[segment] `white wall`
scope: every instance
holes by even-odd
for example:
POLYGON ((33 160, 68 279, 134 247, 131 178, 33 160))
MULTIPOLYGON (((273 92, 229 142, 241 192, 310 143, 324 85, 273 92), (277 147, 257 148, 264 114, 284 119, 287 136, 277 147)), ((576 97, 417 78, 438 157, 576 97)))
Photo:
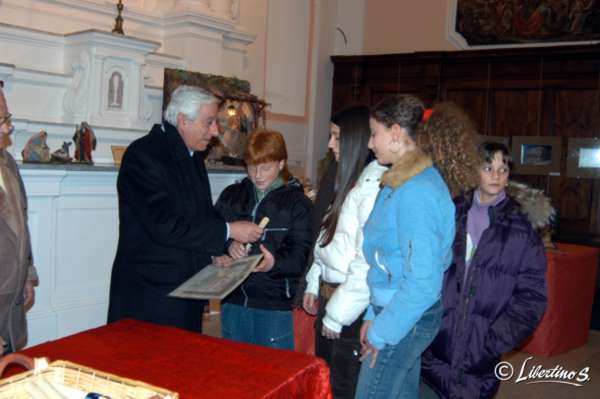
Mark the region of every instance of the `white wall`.
POLYGON ((430 0, 408 1, 386 0, 372 0, 366 2, 364 46, 364 54, 401 53, 420 51, 430 51, 455 50, 448 37, 448 19, 451 0, 430 0))
POLYGON ((307 79, 309 53, 311 5, 309 1, 285 0, 269 1, 266 52, 266 89, 265 96, 267 101, 271 103, 271 112, 275 113, 298 116, 305 116, 306 111, 307 79))
POLYGON ((268 0, 249 0, 241 2, 240 18, 243 29, 253 33, 256 36, 254 42, 248 45, 246 56, 244 59, 244 74, 242 77, 251 83, 252 93, 264 99, 265 85, 266 49, 268 13, 268 0))
POLYGON ((316 177, 317 162, 326 154, 329 129, 329 121, 331 114, 331 107, 333 68, 330 57, 335 51, 335 32, 337 9, 337 0, 317 0, 316 5, 316 18, 313 38, 315 45, 313 51, 313 59, 311 67, 311 88, 308 143, 309 153, 307 157, 308 169, 311 177, 316 177))
MULTIPOLYGON (((306 105, 304 114, 293 110, 274 96, 270 98, 266 90, 267 99, 277 105, 268 116, 268 126, 281 130, 285 137, 290 155, 290 165, 303 168, 308 176, 314 180, 316 176, 317 162, 326 154, 330 120, 333 68, 330 57, 335 54, 357 54, 362 52, 364 27, 365 0, 293 0, 310 5, 309 14, 302 12, 294 12, 293 18, 307 18, 303 25, 310 27, 308 39, 304 37, 305 31, 298 22, 293 30, 282 30, 280 34, 274 37, 268 36, 266 41, 278 40, 278 48, 282 56, 289 52, 286 48, 293 50, 296 54, 293 63, 291 57, 281 57, 277 70, 282 71, 282 78, 278 81, 279 88, 289 81, 287 90, 294 88, 293 94, 296 98, 297 109, 300 110, 304 100, 306 105), (339 25, 349 38, 347 44, 340 40, 340 34, 336 29, 339 25), (301 61, 305 42, 308 42, 308 55, 301 61), (303 82, 300 77, 306 75, 308 79, 303 82), (294 34, 296 38, 288 38, 289 34, 294 34), (283 71, 287 71, 287 76, 283 79, 283 71), (283 36, 284 32, 288 32, 288 36, 283 36), (308 83, 303 91, 303 84, 308 83)), ((291 17, 286 7, 269 7, 269 21, 274 19, 285 20, 291 17)), ((273 70, 271 65, 272 59, 267 57, 267 71, 273 70)))
POLYGON ((365 22, 364 18, 367 4, 367 0, 344 0, 337 2, 336 28, 335 37, 335 55, 363 55, 365 28, 365 22))

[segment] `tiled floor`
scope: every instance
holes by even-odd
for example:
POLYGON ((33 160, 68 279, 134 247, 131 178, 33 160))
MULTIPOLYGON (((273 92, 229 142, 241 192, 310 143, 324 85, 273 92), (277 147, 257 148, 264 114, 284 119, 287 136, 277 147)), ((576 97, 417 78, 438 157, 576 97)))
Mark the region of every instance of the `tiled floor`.
MULTIPOLYGON (((589 381, 582 383, 580 387, 559 383, 531 383, 532 379, 516 383, 516 381, 524 361, 532 355, 519 352, 514 352, 505 356, 503 360, 511 363, 515 373, 512 378, 502 383, 496 399, 593 399, 600 399, 600 331, 591 330, 587 345, 551 358, 534 357, 525 363, 524 374, 528 374, 532 367, 540 366, 545 370, 551 369, 558 366, 565 370, 578 372, 584 368, 589 366, 589 381)), ((204 324, 204 334, 220 337, 220 320, 218 312, 205 315, 204 324)))

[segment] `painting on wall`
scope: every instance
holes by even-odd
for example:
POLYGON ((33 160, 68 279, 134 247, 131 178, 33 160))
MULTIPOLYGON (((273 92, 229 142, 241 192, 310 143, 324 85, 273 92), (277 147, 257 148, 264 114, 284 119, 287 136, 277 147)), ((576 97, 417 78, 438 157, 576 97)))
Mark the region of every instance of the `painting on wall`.
POLYGON ((456 8, 455 31, 461 34, 470 46, 479 45, 492 45, 574 41, 583 41, 600 40, 600 0, 456 0, 456 8))
POLYGON ((247 136, 259 127, 264 127, 266 120, 265 109, 268 105, 265 101, 252 94, 249 82, 233 77, 227 77, 175 69, 166 68, 164 73, 163 110, 169 102, 171 94, 181 84, 198 86, 208 91, 221 100, 218 117, 219 121, 219 140, 212 145, 206 159, 211 162, 219 162, 232 165, 243 165, 242 158, 247 136))
POLYGON ((561 138, 554 136, 512 136, 512 153, 514 164, 514 174, 533 175, 556 175, 560 173, 561 145, 561 138))
POLYGON ((600 178, 600 138, 569 138, 568 146, 567 167, 567 176, 577 178, 600 178))

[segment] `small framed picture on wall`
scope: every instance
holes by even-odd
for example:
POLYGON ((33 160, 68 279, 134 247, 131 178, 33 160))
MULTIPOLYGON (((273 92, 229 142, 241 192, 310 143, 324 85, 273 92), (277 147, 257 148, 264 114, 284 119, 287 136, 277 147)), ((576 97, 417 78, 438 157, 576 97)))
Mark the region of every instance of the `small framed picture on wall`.
POLYGON ((567 176, 577 178, 600 178, 600 138, 569 138, 567 160, 567 176))
POLYGON ((524 175, 560 175, 561 145, 561 138, 552 136, 512 136, 512 153, 514 161, 514 173, 524 175))

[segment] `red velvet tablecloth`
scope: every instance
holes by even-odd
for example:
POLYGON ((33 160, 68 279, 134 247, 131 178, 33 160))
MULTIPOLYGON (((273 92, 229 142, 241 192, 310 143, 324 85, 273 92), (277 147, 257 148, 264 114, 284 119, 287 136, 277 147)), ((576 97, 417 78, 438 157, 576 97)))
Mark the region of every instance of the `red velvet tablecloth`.
POLYGON ((537 329, 520 350, 536 355, 547 356, 553 356, 586 344, 589 335, 591 314, 595 287, 598 252, 597 248, 558 243, 558 251, 547 251, 548 266, 546 275, 547 281, 548 302, 545 314, 537 329))
POLYGON ((125 320, 32 347, 21 352, 32 357, 47 357, 50 361, 66 360, 178 392, 182 399, 216 398, 220 399, 239 398, 331 398, 329 371, 324 361, 315 357, 300 353, 255 346, 202 335, 170 327, 166 327, 132 320, 125 320))

